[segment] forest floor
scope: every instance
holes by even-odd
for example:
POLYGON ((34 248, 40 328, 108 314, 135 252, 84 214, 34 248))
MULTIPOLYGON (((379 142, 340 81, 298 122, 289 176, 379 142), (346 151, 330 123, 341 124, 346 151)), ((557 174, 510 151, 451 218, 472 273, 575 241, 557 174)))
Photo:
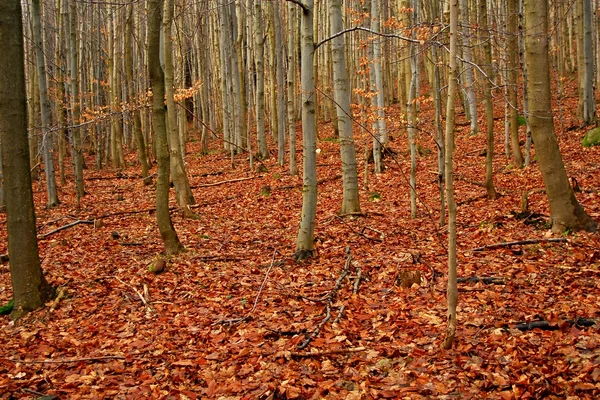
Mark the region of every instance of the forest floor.
MULTIPOLYGON (((439 348, 446 332, 447 230, 439 227, 439 193, 437 187, 437 160, 430 122, 423 119, 420 145, 432 151, 418 158, 418 218, 411 219, 407 176, 409 168, 406 139, 397 110, 391 110, 389 127, 396 161, 387 157, 385 174, 369 175, 368 190, 364 185, 364 133, 357 133, 362 210, 366 216, 338 216, 342 192, 339 146, 328 125, 321 126, 318 161, 319 195, 314 259, 298 263, 292 261, 302 202, 301 176, 289 176, 288 167, 278 167, 275 156, 264 162, 268 172, 249 172, 247 154, 236 157, 236 169, 219 149, 201 156, 197 142, 190 144, 186 161, 196 203, 197 219, 184 219, 180 210, 172 213, 176 230, 187 251, 169 259, 164 273, 155 275, 148 271, 163 249, 154 213, 154 185, 144 186, 131 153, 127 170, 85 170, 87 194, 76 209, 72 181, 60 189, 61 206, 46 210, 44 182, 34 183, 42 265, 49 282, 62 290, 65 298, 14 323, 6 316, 0 316, 0 399, 36 398, 44 394, 67 398, 371 399, 386 398, 598 398, 600 394, 600 293, 600 236, 587 233, 551 234, 547 224, 549 212, 537 163, 522 169, 513 168, 504 155, 502 117, 496 118, 495 184, 501 198, 487 201, 483 187, 485 132, 469 137, 465 123, 458 126, 456 152, 456 197, 458 204, 458 277, 498 279, 459 282, 458 333, 453 350, 439 348), (565 241, 506 246, 475 251, 476 247, 512 241, 551 238, 565 241), (402 288, 398 278, 418 270, 421 282, 402 288), (529 207, 534 214, 521 218, 521 195, 530 190, 529 207), (84 223, 50 234, 53 230, 76 221, 96 221, 96 225, 84 223), (540 327, 518 324, 536 322, 540 327)), ((600 222, 600 148, 582 149, 579 143, 584 133, 566 106, 562 121, 556 120, 559 140, 569 175, 576 178, 582 191, 576 195, 589 214, 600 222)), ((9 263, 0 264, 0 305, 11 298, 9 263)), ((5 215, 0 215, 0 253, 6 253, 5 215)))

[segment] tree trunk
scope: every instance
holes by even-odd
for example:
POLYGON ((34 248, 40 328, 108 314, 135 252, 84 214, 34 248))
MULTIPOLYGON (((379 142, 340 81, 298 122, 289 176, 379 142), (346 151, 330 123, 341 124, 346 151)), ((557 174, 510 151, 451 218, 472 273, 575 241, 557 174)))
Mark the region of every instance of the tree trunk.
POLYGON ((277 108, 274 112, 278 115, 276 119, 278 124, 277 132, 278 134, 278 163, 280 166, 284 166, 285 154, 285 140, 286 114, 285 89, 284 72, 283 37, 281 17, 279 6, 279 1, 272 2, 275 23, 274 28, 275 31, 274 38, 276 53, 276 69, 277 91, 277 108))
POLYGON ((41 268, 38 252, 37 236, 28 152, 27 118, 21 0, 4 0, 0 4, 0 52, 3 56, 3 61, 0 65, 0 138, 2 144, 2 167, 4 175, 4 188, 6 199, 8 246, 14 306, 11 317, 16 319, 30 311, 42 306, 53 297, 54 290, 46 281, 41 268))
POLYGON ((295 40, 296 32, 296 9, 294 4, 289 3, 288 7, 289 15, 289 28, 290 32, 288 38, 288 60, 287 83, 287 118, 289 141, 289 169, 290 175, 297 175, 298 171, 296 159, 296 111, 295 107, 296 87, 296 78, 295 58, 296 44, 295 40))
POLYGON ((448 325, 445 338, 442 347, 449 350, 452 346, 455 338, 457 326, 457 314, 458 291, 457 287, 456 228, 456 206, 454 198, 453 177, 453 165, 455 114, 455 99, 457 84, 457 54, 458 16, 458 0, 450 0, 450 40, 448 86, 448 95, 446 111, 446 121, 445 132, 446 136, 445 147, 445 173, 446 193, 448 209, 448 253, 447 318, 448 325))
MULTIPOLYGON (((342 164, 343 194, 341 214, 354 213, 360 213, 360 206, 355 145, 353 135, 350 102, 350 91, 346 65, 345 36, 338 36, 332 40, 331 47, 333 66, 333 74, 338 127, 340 139, 340 147, 342 164)), ((342 11, 342 0, 331 0, 330 7, 330 18, 331 36, 343 30, 342 11)))
MULTIPOLYGON (((77 5, 76 0, 70 0, 70 8, 68 12, 69 30, 69 41, 70 97, 72 126, 71 129, 71 146, 74 169, 77 207, 79 207, 81 198, 85 195, 83 175, 83 146, 79 125, 81 119, 80 114, 79 79, 77 40, 77 5)), ((65 10, 68 3, 65 1, 65 10)))
POLYGON ((314 54, 315 50, 313 32, 314 0, 305 0, 303 3, 301 23, 301 77, 302 111, 303 153, 303 194, 302 211, 296 246, 295 259, 300 260, 312 257, 314 245, 314 233, 316 213, 317 197, 316 158, 316 135, 315 128, 316 124, 315 105, 316 98, 313 71, 314 54))
POLYGON ((179 253, 183 248, 173 227, 169 211, 169 176, 170 172, 164 101, 165 91, 164 73, 160 64, 160 33, 162 21, 162 9, 160 0, 148 0, 148 7, 149 12, 148 21, 148 63, 149 77, 152 89, 152 116, 158 168, 157 174, 156 197, 157 223, 165 248, 165 252, 169 255, 179 253))
POLYGON ((492 62, 491 35, 489 30, 486 0, 479 0, 480 4, 480 10, 482 29, 486 36, 484 43, 484 64, 483 69, 487 76, 484 76, 484 93, 485 111, 487 127, 486 144, 485 183, 487 194, 487 198, 491 200, 497 198, 497 194, 495 188, 493 178, 494 135, 493 103, 492 98, 492 62))
POLYGON ((584 124, 589 125, 595 124, 597 121, 595 96, 594 95, 594 55, 592 43, 592 13, 591 0, 583 0, 582 26, 583 30, 582 47, 583 66, 584 71, 583 75, 584 81, 582 84, 582 94, 583 98, 582 117, 584 124))
POLYGON ((463 36, 463 43, 464 71, 460 74, 464 74, 465 82, 465 89, 468 107, 468 114, 470 121, 470 134, 474 135, 478 133, 477 116, 477 106, 473 79, 472 52, 470 40, 470 34, 471 26, 469 20, 469 14, 467 6, 467 0, 461 0, 460 10, 463 36))
MULTIPOLYGON (((381 146, 387 144, 387 132, 385 119, 383 78, 382 67, 381 39, 378 36, 373 43, 373 57, 372 61, 373 65, 375 88, 376 93, 372 100, 376 111, 376 121, 374 125, 376 128, 373 141, 374 172, 379 173, 383 172, 383 166, 381 154, 381 146)), ((380 32, 381 28, 381 16, 379 4, 380 0, 371 0, 371 7, 372 29, 376 32, 380 32)))
POLYGON ((189 216, 191 215, 190 205, 195 203, 185 168, 178 129, 176 106, 174 99, 174 79, 172 42, 171 37, 174 7, 174 0, 165 0, 164 5, 163 27, 164 53, 164 63, 165 67, 164 74, 167 109, 169 146, 169 155, 171 175, 175 188, 177 203, 179 207, 183 209, 185 214, 189 216))
POLYGON ((516 167, 521 168, 524 162, 519 143, 518 127, 518 100, 517 96, 519 63, 518 58, 519 53, 518 48, 518 0, 507 0, 507 29, 508 33, 507 44, 507 70, 508 112, 511 145, 513 162, 516 167))
POLYGON ((144 137, 142 131, 139 107, 135 90, 134 81, 133 52, 133 27, 134 23, 133 14, 133 5, 130 5, 127 17, 125 39, 125 64, 127 80, 127 87, 129 95, 129 105, 131 117, 133 121, 133 135, 136 141, 137 155, 141 168, 142 177, 145 183, 151 183, 147 180, 149 173, 149 166, 144 137))
POLYGON ((525 56, 529 78, 527 83, 530 102, 530 118, 532 134, 536 148, 536 157, 539 163, 549 203, 552 223, 552 230, 557 233, 561 233, 567 230, 579 230, 596 231, 597 224, 584 210, 577 200, 570 185, 561 155, 554 129, 551 100, 550 77, 548 49, 548 6, 546 2, 535 0, 525 0, 524 7, 526 31, 525 56))
POLYGON ((255 109, 257 129, 257 137, 258 157, 266 160, 269 156, 266 140, 265 129, 265 108, 264 75, 264 34, 263 29, 264 23, 262 15, 262 2, 259 0, 255 0, 254 7, 255 8, 254 21, 255 64, 256 82, 256 93, 255 109))
MULTIPOLYGON (((411 78, 409 87, 407 104, 408 134, 411 161, 410 168, 410 190, 411 218, 417 218, 417 207, 416 174, 417 170, 416 159, 416 148, 417 116, 417 99, 418 61, 418 52, 417 43, 411 41, 410 46, 410 62, 411 78)), ((413 20, 412 39, 416 40, 417 36, 416 25, 418 22, 418 1, 413 6, 413 20)))
POLYGON ((47 193, 48 197, 47 202, 48 207, 53 207, 59 204, 59 202, 56 185, 52 145, 52 136, 49 130, 51 123, 51 114, 50 103, 48 97, 48 89, 46 75, 46 65, 44 55, 44 48, 42 38, 41 19, 40 0, 32 0, 33 37, 36 61, 38 84, 39 87, 41 119, 43 137, 42 142, 47 193))

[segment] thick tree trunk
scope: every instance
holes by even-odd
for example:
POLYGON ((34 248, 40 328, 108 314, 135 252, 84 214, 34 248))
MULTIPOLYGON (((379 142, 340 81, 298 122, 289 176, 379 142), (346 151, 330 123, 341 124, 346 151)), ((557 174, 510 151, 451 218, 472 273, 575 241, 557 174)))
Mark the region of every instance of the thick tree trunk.
POLYGON ((532 134, 536 148, 536 157, 539 163, 549 203, 552 222, 552 230, 557 233, 561 233, 567 230, 582 230, 595 231, 597 226, 576 199, 568 179, 554 130, 551 100, 550 77, 548 49, 548 6, 546 2, 535 0, 525 0, 524 6, 526 30, 525 57, 529 78, 527 83, 530 102, 530 118, 532 134))
POLYGON ((149 76, 152 89, 152 114, 158 169, 157 174, 156 197, 157 223, 165 248, 165 252, 169 255, 179 253, 183 248, 174 229, 169 212, 169 177, 170 171, 165 114, 164 100, 165 96, 165 88, 164 73, 160 64, 160 33, 162 21, 162 8, 160 0, 148 0, 148 7, 149 12, 148 21, 148 64, 149 76))
POLYGON ((14 306, 11 317, 16 319, 28 312, 42 306, 53 297, 54 290, 45 280, 40 264, 31 180, 28 151, 27 118, 21 2, 20 0, 5 0, 0 3, 0 51, 4 59, 0 65, 0 140, 2 144, 2 158, 6 199, 8 246, 14 306))
MULTIPOLYGON (((342 164, 343 194, 341 213, 360 213, 360 202, 359 195, 355 145, 353 135, 350 102, 350 91, 346 65, 345 36, 338 36, 332 40, 331 46, 333 66, 333 73, 337 119, 340 141, 340 147, 342 164)), ((342 13, 342 0, 331 0, 330 7, 330 18, 331 36, 343 30, 342 13)))

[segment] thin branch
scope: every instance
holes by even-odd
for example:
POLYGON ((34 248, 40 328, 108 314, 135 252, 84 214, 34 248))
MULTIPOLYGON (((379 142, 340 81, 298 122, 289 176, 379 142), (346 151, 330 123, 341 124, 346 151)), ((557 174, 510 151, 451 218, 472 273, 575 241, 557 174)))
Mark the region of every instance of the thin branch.
POLYGON ((32 364, 51 364, 74 363, 88 361, 114 360, 122 360, 126 358, 124 356, 120 356, 108 355, 110 356, 91 357, 81 358, 61 359, 53 360, 55 359, 37 360, 26 360, 7 358, 2 357, 0 359, 11 362, 15 363, 32 364))
POLYGON ((358 347, 354 348, 342 349, 335 350, 331 350, 318 352, 304 353, 292 352, 291 355, 293 357, 316 357, 332 355, 352 353, 366 351, 366 347, 358 347))
POLYGON ((544 242, 568 242, 567 238, 562 237, 558 238, 549 238, 533 239, 529 239, 517 241, 497 243, 483 246, 472 249, 471 251, 482 251, 488 249, 493 249, 505 247, 509 247, 515 245, 519 245, 536 244, 544 242))
MULTIPOLYGON (((376 32, 371 29, 359 26, 355 26, 341 31, 322 40, 315 44, 315 49, 319 48, 322 45, 338 37, 350 32, 357 31, 362 31, 370 33, 379 36, 389 38, 394 38, 403 40, 408 42, 420 44, 421 41, 400 35, 396 34, 376 32)), ((296 2, 292 0, 286 0, 294 2, 296 2)))
POLYGON ((74 222, 60 227, 49 232, 44 234, 38 235, 38 238, 41 239, 45 238, 53 234, 58 232, 80 224, 94 224, 94 221, 90 220, 78 220, 74 222))
POLYGON ((305 13, 308 13, 310 11, 309 9, 302 1, 298 0, 285 0, 287 1, 297 5, 301 7, 305 13))

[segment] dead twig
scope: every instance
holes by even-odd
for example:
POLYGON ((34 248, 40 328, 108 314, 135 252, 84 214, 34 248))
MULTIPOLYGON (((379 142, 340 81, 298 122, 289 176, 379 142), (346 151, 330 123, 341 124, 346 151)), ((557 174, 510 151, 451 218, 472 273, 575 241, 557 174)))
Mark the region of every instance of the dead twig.
POLYGON ((225 184, 249 180, 257 178, 259 176, 254 176, 250 177, 240 178, 228 180, 213 183, 196 185, 192 186, 191 188, 211 187, 225 184))
POLYGON ((74 222, 60 227, 44 234, 38 235, 38 238, 41 239, 45 238, 60 231, 73 227, 79 224, 89 224, 93 225, 95 221, 91 220, 78 220, 74 222))
MULTIPOLYGON (((314 338, 318 336, 323 326, 330 320, 331 316, 331 306, 335 298, 335 297, 341 286, 343 281, 349 273, 352 258, 350 252, 350 248, 348 247, 346 248, 347 258, 344 267, 338 278, 335 283, 334 287, 327 296, 326 309, 326 314, 314 331, 309 335, 298 345, 298 349, 302 350, 310 344, 314 338)), ((341 316, 344 306, 342 306, 339 313, 337 321, 341 316)))
MULTIPOLYGON (((382 240, 378 238, 371 238, 362 232, 366 229, 376 230, 370 228, 364 227, 361 232, 356 230, 341 217, 335 214, 334 218, 336 218, 342 222, 347 226, 355 233, 360 236, 365 238, 365 239, 374 241, 378 242, 382 242, 382 240)), ((380 233, 382 232, 377 231, 380 233)))
POLYGON ((74 363, 88 361, 118 360, 122 360, 127 358, 123 356, 119 356, 109 355, 110 356, 91 357, 79 358, 61 359, 53 360, 55 359, 37 360, 25 360, 0 357, 0 359, 10 362, 16 363, 31 364, 53 364, 74 363))
POLYGON ((146 308, 151 311, 154 311, 150 304, 148 304, 148 302, 142 293, 137 290, 133 285, 126 283, 119 278, 115 276, 114 278, 118 281, 124 285, 129 286, 138 296, 146 308))
POLYGON ((214 325, 221 324, 234 324, 243 322, 249 319, 254 312, 257 306, 257 304, 268 278, 270 272, 274 264, 275 256, 277 250, 275 249, 273 253, 271 262, 268 268, 262 283, 256 296, 254 302, 252 309, 243 317, 218 321, 212 324, 214 325))
POLYGON ((568 242, 567 238, 562 237, 558 238, 551 238, 529 239, 509 242, 505 242, 487 245, 475 248, 470 251, 482 251, 488 249, 493 249, 505 247, 509 247, 515 245, 521 245, 536 244, 546 242, 568 242))
POLYGON ((293 357, 319 357, 332 355, 354 353, 368 350, 364 347, 357 347, 355 348, 341 349, 335 350, 331 350, 318 352, 304 353, 292 352, 291 355, 293 357))

